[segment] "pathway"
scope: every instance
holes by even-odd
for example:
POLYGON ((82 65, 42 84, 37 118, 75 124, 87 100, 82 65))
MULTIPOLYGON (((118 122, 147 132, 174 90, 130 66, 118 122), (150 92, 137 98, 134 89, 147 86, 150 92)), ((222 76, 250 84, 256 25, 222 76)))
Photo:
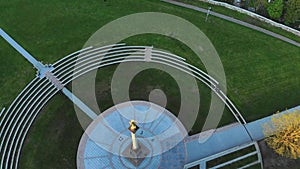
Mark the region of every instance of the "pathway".
MULTIPOLYGON (((236 19, 216 12, 210 11, 210 15, 212 15, 226 20, 243 26, 253 29, 271 36, 276 38, 294 45, 300 47, 300 43, 290 39, 283 36, 270 31, 254 25, 250 24, 246 22, 242 21, 236 19)), ((172 0, 161 0, 161 1, 179 6, 194 10, 204 13, 207 13, 207 9, 205 9, 195 6, 172 0)))

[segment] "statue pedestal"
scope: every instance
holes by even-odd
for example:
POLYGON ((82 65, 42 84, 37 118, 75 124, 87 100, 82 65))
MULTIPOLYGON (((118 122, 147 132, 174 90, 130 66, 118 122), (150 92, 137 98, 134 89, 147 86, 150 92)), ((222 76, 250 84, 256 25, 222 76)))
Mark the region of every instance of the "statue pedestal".
POLYGON ((136 167, 140 165, 142 162, 147 156, 150 152, 150 151, 145 145, 140 142, 138 144, 138 149, 134 150, 132 148, 132 144, 129 144, 122 153, 122 157, 123 156, 129 161, 136 167))

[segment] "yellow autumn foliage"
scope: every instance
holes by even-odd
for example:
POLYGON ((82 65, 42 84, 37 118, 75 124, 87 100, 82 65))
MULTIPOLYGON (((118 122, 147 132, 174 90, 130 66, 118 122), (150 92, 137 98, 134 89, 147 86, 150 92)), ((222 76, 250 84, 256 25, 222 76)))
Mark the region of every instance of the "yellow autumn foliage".
POLYGON ((289 112, 285 114, 276 114, 271 118, 271 122, 266 124, 263 126, 264 130, 264 134, 266 137, 265 141, 267 142, 268 146, 272 148, 277 153, 280 155, 290 158, 295 159, 300 158, 300 112, 296 110, 297 111, 291 112, 289 112))

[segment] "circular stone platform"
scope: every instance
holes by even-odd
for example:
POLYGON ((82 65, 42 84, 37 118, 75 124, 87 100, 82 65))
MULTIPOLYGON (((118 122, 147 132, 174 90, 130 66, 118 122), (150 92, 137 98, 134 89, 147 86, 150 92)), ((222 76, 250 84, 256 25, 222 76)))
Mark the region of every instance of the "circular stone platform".
POLYGON ((89 169, 112 168, 118 169, 125 168, 149 168, 153 169, 158 168, 167 168, 182 169, 186 161, 186 148, 183 140, 187 136, 187 132, 181 122, 171 113, 167 110, 155 104, 144 101, 130 101, 114 106, 102 113, 91 123, 82 137, 79 146, 77 156, 77 169, 89 169), (139 129, 136 133, 137 140, 139 145, 138 151, 133 152, 131 148, 131 134, 128 129, 130 120, 132 119, 138 122, 139 129))

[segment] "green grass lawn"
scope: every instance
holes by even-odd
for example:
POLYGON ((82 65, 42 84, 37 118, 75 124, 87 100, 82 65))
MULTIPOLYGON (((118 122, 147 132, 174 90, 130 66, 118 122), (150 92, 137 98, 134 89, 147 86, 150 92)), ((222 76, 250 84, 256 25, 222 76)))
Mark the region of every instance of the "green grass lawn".
MULTIPOLYGON (((0 2, 0 27, 9 34, 39 60, 45 63, 52 63, 66 55, 81 48, 89 37, 102 26, 109 22, 122 16, 138 12, 164 12, 176 15, 186 19, 194 24, 206 34, 216 48, 223 63, 227 80, 228 94, 247 120, 251 121, 271 114, 276 111, 295 106, 299 104, 300 96, 299 86, 300 82, 299 76, 300 72, 300 49, 296 47, 266 35, 214 17, 210 17, 209 21, 205 23, 205 14, 163 3, 156 0, 107 0, 107 2, 99 1, 44 1, 26 2, 13 0, 0 2)), ((28 169, 45 168, 75 168, 76 164, 75 158, 78 144, 82 132, 71 103, 63 95, 57 95, 48 103, 38 117, 27 138, 21 158, 20 168, 28 169)), ((4 40, 0 40, 0 107, 7 107, 17 95, 34 77, 35 71, 30 64, 9 46, 4 40)), ((179 108, 180 102, 178 88, 171 77, 162 71, 149 70, 140 73, 133 81, 130 87, 132 99, 147 99, 150 91, 156 87, 164 90, 168 98, 167 108, 176 114, 179 108), (147 75, 148 79, 142 77, 147 75)), ((164 49, 186 58, 188 62, 204 70, 202 63, 188 47, 176 40, 163 36, 147 34, 132 37, 123 41, 131 45, 153 45, 157 48, 164 49)), ((112 105, 110 93, 110 78, 115 67, 113 66, 99 70, 99 74, 105 74, 107 78, 101 78, 97 76, 96 90, 97 98, 101 105, 100 109, 104 110, 112 105)), ((210 92, 203 84, 198 83, 201 97, 201 109, 194 128, 194 132, 200 131, 203 124, 210 100, 210 92)), ((234 120, 226 109, 221 124, 226 124, 234 120)))

